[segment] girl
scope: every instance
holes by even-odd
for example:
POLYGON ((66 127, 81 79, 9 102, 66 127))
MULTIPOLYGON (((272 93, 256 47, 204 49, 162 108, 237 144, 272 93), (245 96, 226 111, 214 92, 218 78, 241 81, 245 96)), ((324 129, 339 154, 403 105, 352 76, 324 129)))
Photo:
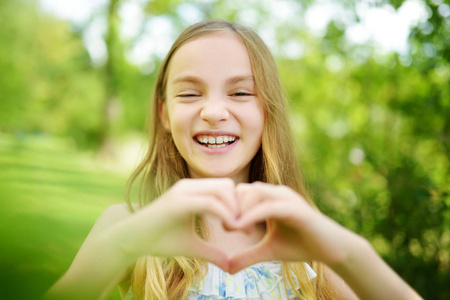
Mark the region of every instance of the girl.
POLYGON ((286 106, 274 61, 268 49, 256 34, 243 26, 222 21, 206 21, 189 27, 177 39, 162 65, 155 88, 150 145, 145 158, 131 177, 128 187, 140 177, 140 205, 112 205, 101 215, 79 251, 68 271, 47 293, 47 299, 105 299, 117 284, 124 299, 358 299, 421 299, 418 295, 384 263, 366 240, 342 227, 318 211, 304 190, 297 166, 292 137, 288 123, 286 106))

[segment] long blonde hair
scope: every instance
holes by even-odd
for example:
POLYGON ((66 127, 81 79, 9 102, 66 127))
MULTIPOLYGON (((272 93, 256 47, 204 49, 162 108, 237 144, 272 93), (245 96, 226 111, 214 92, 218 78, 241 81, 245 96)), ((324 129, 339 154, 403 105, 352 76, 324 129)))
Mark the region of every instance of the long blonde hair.
MULTIPOLYGON (((149 117, 150 143, 145 156, 128 181, 126 199, 131 211, 130 193, 131 187, 139 176, 140 180, 138 200, 141 207, 155 199, 167 190, 179 179, 188 177, 187 165, 175 146, 171 134, 165 131, 159 115, 158 101, 166 101, 167 72, 171 58, 182 45, 198 37, 218 31, 227 31, 235 34, 247 48, 254 74, 256 90, 259 100, 263 103, 265 118, 261 147, 251 162, 249 182, 259 181, 275 184, 287 185, 307 199, 310 204, 314 206, 303 184, 294 148, 293 137, 289 123, 286 121, 288 116, 286 103, 275 62, 268 48, 256 33, 241 25, 221 20, 211 20, 192 25, 182 32, 173 45, 161 66, 154 91, 152 108, 149 117)), ((201 260, 183 257, 163 258, 147 256, 138 259, 135 265, 132 280, 132 287, 135 299, 186 299, 189 288, 200 280, 207 270, 207 263, 201 260)), ((300 291, 295 291, 300 299, 331 299, 332 292, 325 281, 322 264, 311 263, 318 276, 314 281, 309 279, 304 264, 299 262, 288 263, 283 262, 283 276, 286 289, 295 286, 295 276, 300 286, 300 291)), ((198 231, 200 235, 207 234, 199 222, 198 231)))

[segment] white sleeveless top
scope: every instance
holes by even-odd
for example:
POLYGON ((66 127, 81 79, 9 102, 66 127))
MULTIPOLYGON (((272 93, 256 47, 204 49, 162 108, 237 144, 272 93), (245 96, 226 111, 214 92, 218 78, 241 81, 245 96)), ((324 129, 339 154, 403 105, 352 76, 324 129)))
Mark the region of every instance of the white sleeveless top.
MULTIPOLYGON (((282 264, 278 261, 262 262, 251 266, 233 275, 229 274, 213 264, 208 263, 208 272, 203 280, 199 283, 190 288, 187 298, 188 300, 277 300, 298 299, 292 289, 287 292, 284 286, 282 274, 282 264)), ((310 280, 317 276, 311 267, 306 263, 304 263, 310 280)), ((124 300, 133 300, 132 289, 130 288, 124 300)), ((295 289, 299 289, 298 283, 295 289)))

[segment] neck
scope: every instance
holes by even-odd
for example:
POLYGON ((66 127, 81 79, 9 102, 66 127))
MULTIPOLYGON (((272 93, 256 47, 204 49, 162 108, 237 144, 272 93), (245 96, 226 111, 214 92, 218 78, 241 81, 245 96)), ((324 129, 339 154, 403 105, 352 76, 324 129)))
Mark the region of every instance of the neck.
POLYGON ((203 174, 199 174, 193 170, 189 168, 188 173, 189 171, 189 177, 192 178, 232 178, 236 185, 240 183, 249 183, 250 166, 249 164, 246 168, 240 171, 235 174, 231 174, 227 176, 204 176, 203 174))

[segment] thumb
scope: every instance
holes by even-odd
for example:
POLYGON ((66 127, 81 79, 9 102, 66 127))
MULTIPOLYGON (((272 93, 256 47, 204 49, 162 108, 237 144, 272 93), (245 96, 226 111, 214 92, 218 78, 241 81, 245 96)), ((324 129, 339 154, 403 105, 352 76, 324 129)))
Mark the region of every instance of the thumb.
POLYGON ((232 274, 236 273, 241 270, 256 263, 264 261, 269 261, 273 260, 273 256, 271 252, 266 243, 261 242, 234 255, 229 261, 229 273, 232 274))
POLYGON ((202 240, 196 245, 196 249, 194 249, 195 256, 202 259, 206 260, 214 264, 223 270, 228 272, 229 268, 229 258, 227 254, 223 251, 215 246, 202 240))

